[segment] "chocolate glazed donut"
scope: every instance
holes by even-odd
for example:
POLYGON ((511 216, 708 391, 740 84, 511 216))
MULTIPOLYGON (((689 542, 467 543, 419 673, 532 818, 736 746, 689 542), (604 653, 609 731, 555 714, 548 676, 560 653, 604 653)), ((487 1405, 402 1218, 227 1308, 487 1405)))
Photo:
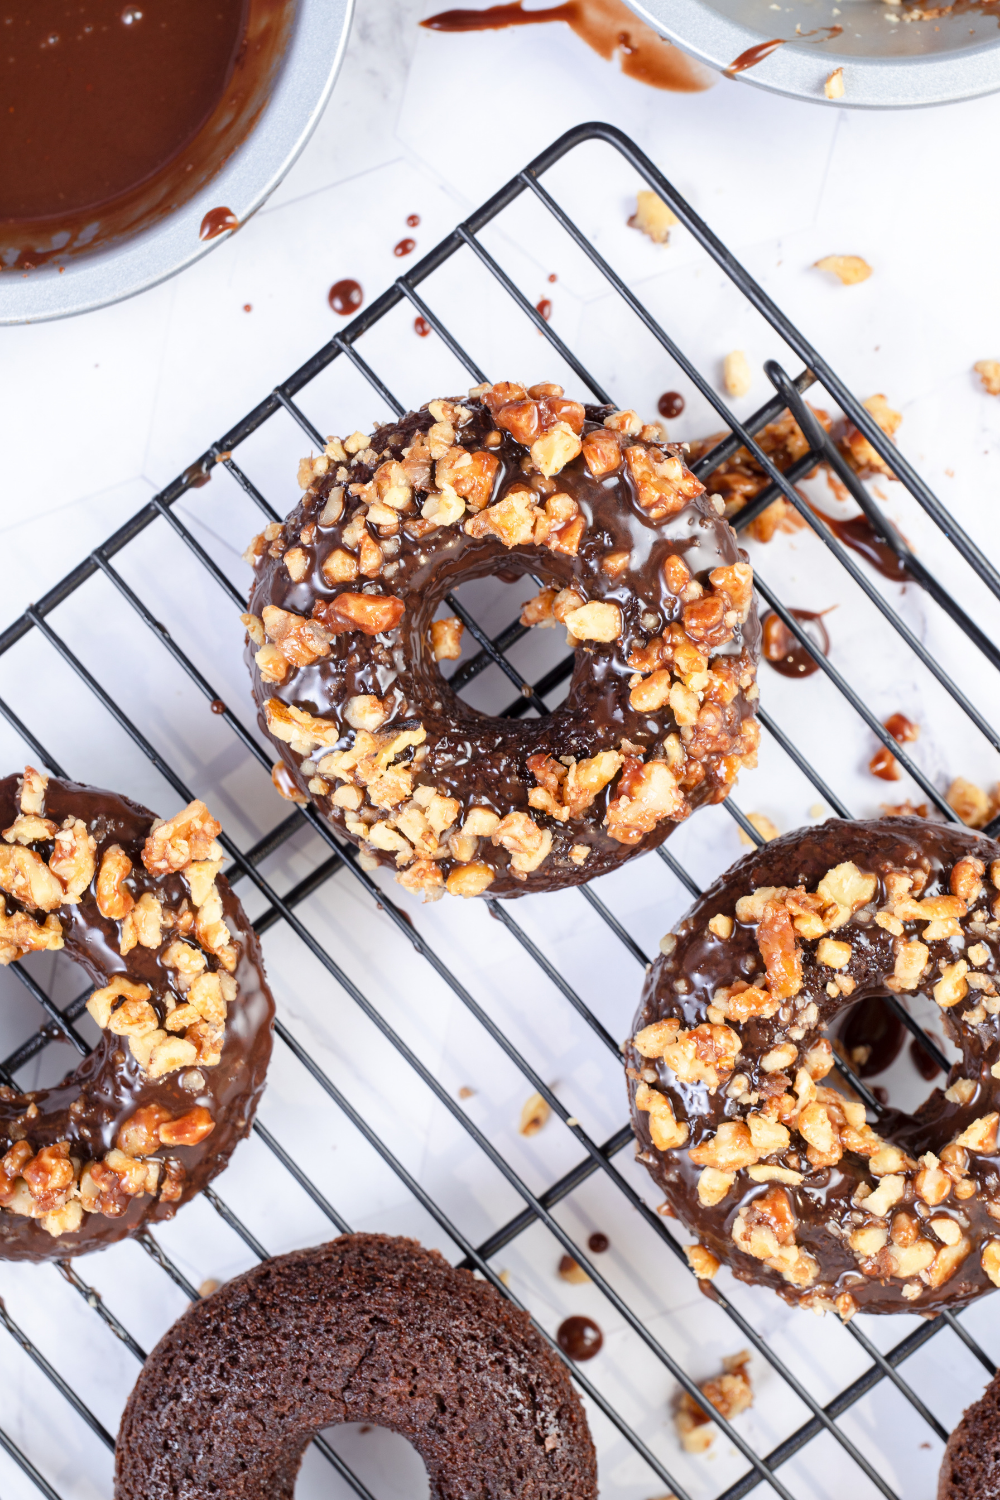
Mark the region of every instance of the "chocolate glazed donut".
POLYGON ((408 1239, 358 1233, 265 1262, 190 1308, 164 1337, 144 1365, 123 1415, 116 1451, 115 1500, 194 1500, 211 1496, 290 1500, 304 1451, 317 1432, 332 1424, 365 1420, 407 1437, 426 1463, 433 1500, 502 1500, 595 1500, 597 1464, 582 1408, 565 1369, 518 1311, 486 1284, 408 1239))
POLYGON ((773 1287, 789 1301, 822 1311, 834 1307, 845 1320, 857 1312, 929 1312, 962 1306, 1000 1282, 1000 1179, 997 1156, 1000 1061, 998 946, 1000 939, 1000 846, 967 830, 904 817, 870 822, 828 822, 772 841, 739 861, 695 903, 648 974, 627 1058, 633 1121, 642 1160, 676 1212, 701 1241, 688 1252, 697 1274, 710 1277, 724 1260, 742 1280, 773 1287), (886 992, 936 1001, 943 1026, 962 1053, 943 1090, 935 1089, 912 1117, 890 1108, 872 1126, 851 1087, 831 1076, 833 1050, 823 1034, 851 1005, 886 992))
POLYGON ((436 401, 373 434, 331 439, 322 455, 299 465, 304 498, 283 524, 266 527, 245 554, 254 567, 246 652, 262 726, 283 757, 273 773, 279 789, 308 801, 362 849, 367 863, 390 866, 403 886, 433 900, 443 893, 508 897, 582 883, 657 845, 699 804, 723 799, 742 765, 754 765, 759 729, 753 716, 759 635, 750 570, 730 528, 656 427, 642 427, 635 414, 565 400, 559 385, 475 387, 467 400, 436 401), (442 677, 437 662, 460 656, 461 621, 433 618, 447 592, 472 578, 499 573, 509 580, 531 572, 545 585, 521 615, 525 625, 565 625, 577 657, 567 700, 546 718, 489 718, 460 700, 442 677))
POLYGON ((58 1087, 23 1093, 0 1086, 0 1258, 14 1260, 59 1259, 98 1249, 168 1217, 224 1168, 237 1142, 249 1132, 270 1057, 273 1002, 264 977, 257 938, 220 870, 219 824, 197 800, 167 823, 122 796, 42 775, 29 767, 23 776, 0 780, 0 963, 7 964, 29 952, 64 949, 99 987, 86 1004, 103 1033, 98 1045, 58 1087))

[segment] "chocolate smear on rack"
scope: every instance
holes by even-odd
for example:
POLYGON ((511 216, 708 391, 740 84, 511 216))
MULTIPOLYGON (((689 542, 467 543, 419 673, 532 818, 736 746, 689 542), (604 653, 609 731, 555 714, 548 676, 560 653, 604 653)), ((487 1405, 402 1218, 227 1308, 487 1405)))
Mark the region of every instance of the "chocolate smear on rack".
POLYGON ((437 31, 454 33, 502 29, 564 21, 581 39, 607 61, 617 54, 622 73, 654 88, 680 92, 699 92, 711 86, 714 80, 710 72, 693 61, 637 18, 622 0, 571 0, 534 10, 525 11, 520 0, 479 9, 454 9, 443 11, 419 23, 425 28, 437 31))
POLYGON ((423 338, 428 336, 432 331, 431 326, 427 320, 418 315, 414 320, 414 330, 419 337, 423 338))
POLYGON ((843 27, 836 25, 799 33, 794 38, 777 38, 762 42, 748 48, 735 59, 724 71, 724 76, 733 77, 754 67, 771 55, 780 46, 822 34, 821 40, 830 40, 842 33, 843 27))
POLYGON ((393 249, 393 253, 395 257, 400 258, 407 256, 416 248, 416 241, 410 237, 405 237, 396 244, 393 249))
POLYGON ((413 228, 418 227, 421 221, 419 214, 413 213, 408 215, 405 221, 408 227, 413 228))
POLYGON ((542 298, 536 305, 536 310, 541 317, 547 322, 550 320, 552 312, 552 303, 550 299, 546 298, 542 298))
MULTIPOLYGON (((782 675, 794 678, 806 677, 819 670, 819 663, 775 612, 768 612, 762 623, 762 654, 772 668, 782 675)), ((829 655, 830 639, 822 618, 827 611, 817 612, 795 608, 788 612, 801 623, 824 657, 829 655)))
POLYGON ((594 1321, 584 1316, 571 1316, 562 1323, 557 1331, 556 1338, 559 1347, 574 1361, 581 1362, 594 1357, 600 1350, 603 1344, 603 1333, 594 1321))
POLYGON ((844 520, 834 518, 817 511, 821 518, 845 546, 861 555, 883 576, 893 582, 905 583, 912 577, 889 544, 877 536, 870 520, 862 513, 844 520))
POLYGON ((333 284, 328 292, 328 301, 332 310, 342 316, 346 316, 360 308, 363 301, 363 291, 361 286, 356 280, 349 278, 344 278, 333 284))
POLYGON ((910 1043, 910 1056, 913 1063, 925 1081, 932 1081, 940 1071, 940 1067, 933 1055, 915 1038, 910 1043))
POLYGON ((0 187, 0 245, 6 269, 31 269, 136 233, 187 203, 204 188, 253 127, 269 97, 294 18, 295 6, 286 0, 147 0, 123 6, 122 0, 10 0, 4 10, 4 145, 0 187))
POLYGON ((608 1250, 610 1243, 608 1236, 600 1231, 596 1231, 590 1235, 588 1242, 588 1247, 591 1252, 597 1254, 606 1252, 608 1250))

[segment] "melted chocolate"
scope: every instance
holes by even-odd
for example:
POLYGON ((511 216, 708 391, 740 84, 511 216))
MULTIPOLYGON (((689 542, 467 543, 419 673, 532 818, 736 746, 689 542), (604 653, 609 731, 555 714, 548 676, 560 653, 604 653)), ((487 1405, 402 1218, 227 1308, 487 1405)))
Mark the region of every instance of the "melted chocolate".
POLYGON ((559 1346, 574 1362, 582 1362, 593 1358, 603 1346, 603 1333, 594 1321, 584 1316, 573 1316, 566 1319, 558 1328, 556 1338, 559 1346))
POLYGON ((356 311, 361 307, 363 300, 363 291, 361 286, 355 279, 345 278, 333 284, 328 292, 328 301, 332 310, 342 316, 346 316, 356 311))
POLYGON ((910 1044, 910 1058, 925 1081, 932 1081, 941 1071, 940 1067, 933 1055, 914 1037, 910 1044))
POLYGON ((201 223, 199 236, 202 241, 210 240, 230 230, 235 231, 240 227, 237 217, 228 207, 220 206, 212 209, 205 215, 201 223))
POLYGON ((414 330, 418 336, 423 338, 428 336, 432 331, 430 323, 419 314, 414 320, 414 330))
POLYGON ((536 305, 536 310, 541 317, 548 322, 551 318, 553 304, 549 298, 542 298, 536 305))
POLYGON ((843 27, 834 25, 799 33, 793 38, 772 39, 752 46, 739 55, 724 71, 724 76, 733 77, 757 65, 774 52, 777 48, 790 42, 797 42, 823 33, 823 40, 830 40, 842 33, 843 27))
POLYGON ((149 0, 123 5, 120 0, 9 0, 4 9, 4 145, 0 175, 0 245, 7 265, 30 268, 132 233, 181 205, 203 188, 252 127, 268 97, 295 8, 288 0, 149 0))
POLYGON ((413 238, 407 237, 401 240, 394 246, 393 253, 395 257, 400 258, 407 256, 416 248, 416 242, 413 238))
MULTIPOLYGON (((809 676, 819 670, 819 664, 776 613, 770 612, 762 619, 762 655, 771 667, 782 675, 794 678, 809 676)), ((824 613, 792 608, 790 612, 800 623, 813 628, 807 631, 825 657, 830 653, 830 639, 821 618, 824 613)))
MULTIPOLYGON (((58 1086, 25 1094, 0 1089, 0 1156, 15 1140, 26 1139, 35 1150, 68 1139, 71 1156, 85 1162, 101 1159, 115 1144, 119 1127, 143 1105, 159 1104, 178 1117, 198 1104, 207 1108, 217 1123, 200 1145, 156 1151, 155 1161, 179 1160, 187 1174, 180 1200, 166 1203, 154 1196, 132 1197, 122 1217, 86 1212, 79 1230, 53 1238, 36 1220, 0 1208, 0 1259, 36 1261, 65 1258, 103 1247, 167 1218, 224 1169, 236 1144, 248 1134, 263 1086, 272 1043, 273 1001, 264 978, 258 941, 237 899, 222 876, 216 877, 227 925, 237 949, 237 999, 229 1004, 220 1063, 199 1066, 204 1082, 193 1095, 181 1086, 182 1071, 151 1080, 132 1056, 126 1039, 104 1030, 94 1050, 58 1086)), ((129 883, 136 897, 152 892, 173 912, 191 895, 182 875, 151 876, 142 864, 142 848, 155 817, 151 812, 115 794, 50 777, 45 796, 45 815, 60 825, 67 816, 82 819, 96 842, 96 869, 109 845, 119 844, 133 863, 129 883)), ((119 953, 120 925, 100 915, 92 883, 77 903, 57 907, 67 955, 78 963, 97 989, 117 974, 149 987, 160 1021, 180 998, 170 984, 177 972, 163 965, 161 955, 176 934, 167 929, 159 949, 136 946, 123 958, 119 953)), ((17 776, 0 780, 0 828, 12 824, 19 811, 17 776)), ((53 845, 38 842, 31 846, 47 861, 53 845)), ((8 916, 22 908, 9 894, 4 897, 8 916)))
POLYGON ((888 543, 877 537, 871 522, 863 513, 845 520, 837 519, 821 513, 823 520, 845 546, 861 555, 882 575, 893 582, 904 583, 910 580, 911 576, 888 543))
POLYGON ((680 415, 685 409, 685 402, 683 397, 680 393, 673 391, 667 391, 660 395, 657 405, 658 413, 665 418, 674 418, 680 415))
POLYGON ((408 227, 412 228, 419 227, 421 220, 419 214, 413 213, 408 215, 405 221, 408 227))
POLYGON ((597 1254, 606 1252, 608 1250, 610 1243, 608 1236, 602 1232, 598 1231, 591 1234, 588 1240, 588 1247, 591 1252, 597 1254))
POLYGON ((520 0, 510 3, 494 5, 481 10, 455 9, 444 11, 421 22, 428 29, 453 33, 504 29, 517 26, 564 22, 585 42, 608 61, 617 51, 623 73, 650 86, 672 91, 699 91, 711 86, 711 75, 702 70, 645 24, 620 0, 567 0, 557 5, 525 11, 520 0))
MULTIPOLYGON (((801 1185, 757 1182, 741 1169, 728 1193, 712 1207, 701 1202, 697 1189, 701 1168, 689 1160, 689 1151, 714 1135, 723 1120, 742 1120, 753 1107, 729 1097, 724 1083, 713 1095, 702 1082, 684 1082, 660 1059, 646 1059, 631 1046, 625 1052, 639 1156, 687 1227, 742 1280, 772 1287, 793 1304, 850 1294, 863 1312, 933 1312, 942 1307, 960 1307, 993 1287, 979 1261, 984 1242, 995 1237, 997 1221, 986 1209, 1000 1200, 996 1150, 968 1151, 967 1189, 950 1191, 936 1212, 961 1216, 969 1251, 936 1287, 908 1278, 920 1293, 913 1301, 902 1296, 903 1281, 883 1267, 860 1261, 848 1244, 862 1200, 851 1201, 859 1185, 873 1186, 867 1158, 847 1149, 833 1166, 812 1166, 794 1129, 788 1150, 771 1158, 802 1174, 801 1185), (735 1247, 732 1230, 740 1209, 777 1190, 789 1197, 797 1246, 814 1258, 819 1272, 804 1289, 791 1286, 777 1270, 735 1247), (643 1069, 689 1131, 682 1148, 662 1150, 651 1141, 649 1113, 633 1103, 643 1069)), ((833 932, 834 940, 851 944, 851 958, 837 975, 855 982, 850 997, 826 990, 832 971, 817 960, 815 943, 801 943, 802 989, 777 1015, 735 1023, 742 1046, 735 1065, 760 1105, 777 1088, 792 1090, 806 1054, 827 1029, 834 1029, 846 1006, 870 1005, 885 993, 884 979, 894 973, 897 939, 872 918, 887 902, 885 878, 890 871, 916 872, 926 878, 919 898, 949 893, 951 871, 961 857, 979 858, 989 870, 1000 846, 965 829, 906 817, 857 823, 833 821, 781 837, 748 854, 708 889, 677 927, 676 947, 649 970, 632 1034, 654 1022, 675 1018, 683 1029, 704 1024, 717 991, 744 976, 763 984, 756 923, 735 918, 736 899, 764 886, 815 889, 828 870, 847 861, 879 879, 874 900, 833 932), (793 1032, 798 1058, 780 1076, 762 1070, 762 1056, 788 1040, 792 1009, 803 1021, 793 1032), (721 914, 735 919, 729 940, 708 930, 709 919, 721 914)), ((936 1088, 912 1116, 889 1108, 873 1125, 879 1138, 900 1148, 910 1160, 902 1202, 924 1236, 933 1211, 913 1195, 914 1165, 928 1151, 937 1156, 973 1123, 1000 1108, 1000 1083, 990 1071, 1000 1057, 1000 1020, 983 1009, 983 1020, 963 1020, 980 995, 971 988, 962 1002, 941 1012, 941 1024, 964 1055, 947 1080, 970 1079, 976 1088, 967 1102, 952 1101, 936 1088)), ((928 995, 956 954, 948 940, 921 935, 927 925, 910 922, 906 936, 927 942, 930 968, 913 993, 928 995)), ((1000 966, 1000 926, 966 916, 961 921, 968 943, 982 943, 989 956, 976 970, 996 983, 1000 966)), ((985 888, 973 901, 987 913, 998 893, 984 876, 985 888)), ((831 1073, 820 1083, 825 1089, 837 1082, 831 1073)))
POLYGON ((901 1051, 907 1030, 897 1015, 881 997, 873 996, 857 1005, 850 1013, 840 1036, 854 1071, 863 1078, 877 1075, 889 1067, 901 1051))
MULTIPOLYGON (((344 715, 350 699, 378 697, 390 710, 378 733, 423 727, 427 736, 414 761, 416 783, 460 801, 459 826, 471 807, 528 814, 552 837, 551 851, 525 882, 512 871, 509 852, 481 837, 475 858, 492 870, 491 899, 582 883, 661 843, 676 824, 665 818, 633 844, 618 842, 607 833, 603 819, 620 783, 618 774, 579 814, 560 820, 527 800, 538 784, 526 761, 533 756, 589 758, 629 743, 636 758, 660 755, 677 725, 669 708, 641 712, 630 705, 631 655, 681 620, 685 605, 668 587, 663 564, 675 553, 708 590, 710 571, 742 560, 733 532, 702 494, 656 522, 638 504, 638 492, 624 460, 603 478, 593 477, 582 455, 570 461, 556 479, 545 481, 531 465, 525 447, 495 425, 488 407, 478 398, 465 398, 470 418, 460 430, 460 442, 469 453, 490 453, 498 460, 490 504, 534 482, 540 503, 555 492, 573 497, 586 524, 576 553, 554 551, 530 541, 507 548, 495 535, 470 536, 461 522, 430 529, 418 518, 423 495, 415 494, 376 582, 360 575, 344 584, 328 583, 323 564, 358 547, 358 504, 333 466, 309 491, 258 564, 249 607, 257 617, 267 605, 322 620, 339 593, 359 590, 403 603, 400 623, 375 637, 347 628, 332 637, 328 654, 274 682, 262 680, 254 642, 245 653, 259 710, 272 697, 330 721, 339 729, 338 750, 354 743, 354 729, 344 715), (624 626, 616 642, 581 642, 566 701, 545 719, 491 718, 475 710, 448 687, 429 648, 430 624, 446 594, 464 582, 502 571, 508 576, 539 575, 554 590, 578 587, 585 600, 616 603, 624 626), (318 525, 333 489, 343 489, 344 508, 334 525, 318 525), (305 572, 293 581, 280 554, 293 545, 304 555, 305 572), (630 555, 625 571, 610 577, 601 564, 610 552, 630 555), (590 851, 582 864, 569 856, 582 848, 590 851)), ((711 712, 712 734, 687 737, 681 784, 690 809, 714 799, 729 778, 754 706, 734 682, 735 697, 711 712)), ((374 432, 370 460, 358 456, 350 466, 349 480, 363 487, 383 461, 399 460, 435 420, 425 408, 374 432)), ((309 785, 324 748, 302 769, 303 755, 272 735, 299 788, 340 833, 357 841, 342 806, 309 785)), ((760 634, 753 606, 730 640, 706 649, 721 672, 753 673, 760 634)), ((587 409, 582 436, 602 430, 607 407, 587 409)), ((377 852, 388 868, 398 869, 393 850, 377 852)), ((446 878, 458 862, 437 861, 446 878)))

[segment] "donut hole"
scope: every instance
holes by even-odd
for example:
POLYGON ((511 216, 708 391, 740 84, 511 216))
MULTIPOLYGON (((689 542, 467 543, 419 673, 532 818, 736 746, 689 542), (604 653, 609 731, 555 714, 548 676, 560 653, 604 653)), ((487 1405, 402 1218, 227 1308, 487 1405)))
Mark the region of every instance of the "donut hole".
MULTIPOLYGON (((873 995, 861 999, 838 1019, 835 1035, 852 1067, 882 1103, 906 1113, 914 1113, 932 1090, 945 1087, 946 1078, 935 1059, 910 1032, 883 996, 873 995)), ((902 1003, 913 1018, 951 1064, 961 1060, 961 1051, 946 1034, 939 1006, 921 996, 911 995, 902 1003)))
MULTIPOLYGON (((350 1423, 328 1428, 321 1435, 378 1500, 430 1500, 430 1482, 424 1462, 410 1442, 401 1434, 370 1423, 350 1423)), ((337 1483, 331 1490, 331 1467, 314 1445, 307 1449, 294 1489, 295 1500, 329 1500, 331 1493, 348 1495, 347 1484, 337 1483)))
MULTIPOLYGON (((571 672, 572 647, 568 645, 566 628, 524 627, 519 624, 523 607, 539 593, 539 585, 531 575, 518 576, 508 571, 466 581, 454 593, 464 610, 498 647, 527 684, 541 683, 551 674, 555 677, 564 663, 568 664, 564 673, 542 697, 549 708, 556 708, 567 694, 571 672)), ((461 657, 441 660, 438 667, 446 680, 461 673, 456 695, 480 712, 496 716, 508 709, 518 696, 517 687, 499 665, 491 662, 466 681, 462 668, 482 649, 468 628, 460 636, 461 657)), ((453 616, 451 607, 443 601, 435 613, 437 622, 453 616)), ((537 709, 529 704, 524 711, 527 716, 536 716, 537 709)))

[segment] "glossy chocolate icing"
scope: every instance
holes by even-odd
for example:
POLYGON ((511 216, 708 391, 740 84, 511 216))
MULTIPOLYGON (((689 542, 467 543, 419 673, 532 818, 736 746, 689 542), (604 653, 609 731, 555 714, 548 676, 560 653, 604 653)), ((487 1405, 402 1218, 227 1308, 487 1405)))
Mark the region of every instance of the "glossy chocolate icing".
MULTIPOLYGON (((225 919, 236 954, 237 998, 228 1005, 220 1063, 198 1067, 204 1081, 193 1094, 181 1086, 184 1071, 148 1078, 132 1054, 126 1037, 103 1031, 93 1051, 56 1087, 22 1093, 0 1087, 0 1157, 17 1140, 27 1140, 35 1151, 64 1140, 70 1142, 70 1156, 82 1162, 99 1161, 114 1147, 120 1126, 144 1105, 157 1104, 179 1117, 198 1105, 208 1109, 216 1128, 199 1144, 158 1149, 149 1160, 161 1161, 160 1189, 168 1161, 180 1162, 185 1172, 182 1190, 174 1202, 147 1195, 131 1197, 121 1217, 85 1212, 79 1230, 53 1237, 35 1219, 0 1208, 0 1259, 37 1261, 73 1256, 106 1246, 170 1216, 224 1168, 237 1142, 248 1134, 263 1087, 272 1044, 273 1001, 264 976, 258 941, 238 901, 223 877, 216 877, 225 919)), ((165 910, 176 911, 190 896, 182 874, 152 875, 143 867, 142 849, 156 815, 122 796, 50 777, 45 795, 45 816, 60 824, 68 815, 83 820, 96 842, 96 869, 107 847, 118 843, 133 862, 129 885, 137 899, 148 890, 161 899, 165 910)), ((160 959, 176 933, 168 929, 158 950, 137 944, 124 958, 119 953, 121 924, 100 915, 92 881, 77 904, 64 904, 54 911, 62 927, 65 951, 99 988, 117 974, 149 986, 160 1023, 167 1011, 166 994, 176 1003, 183 998, 171 989, 172 971, 160 959)), ((0 780, 0 829, 12 825, 18 813, 19 776, 0 780)), ((19 901, 5 895, 7 915, 25 909, 19 901)), ((47 861, 53 847, 50 841, 31 845, 47 861)), ((217 961, 208 956, 210 971, 217 961)))
MULTIPOLYGON (((802 942, 802 988, 794 1003, 798 1013, 811 1001, 819 1012, 814 1024, 790 1028, 784 1009, 770 1019, 752 1018, 736 1027, 742 1043, 735 1065, 761 1103, 778 1088, 790 1089, 807 1052, 828 1028, 835 1034, 846 1007, 889 992, 884 980, 892 975, 899 941, 873 918, 887 907, 885 875, 892 870, 924 872, 922 899, 949 892, 950 871, 967 855, 985 862, 982 890, 961 922, 966 941, 925 938, 931 963, 913 993, 930 996, 943 964, 950 964, 981 943, 989 956, 968 969, 997 982, 1000 923, 992 915, 998 895, 989 867, 1000 855, 1000 845, 962 828, 905 817, 852 823, 835 820, 781 837, 747 855, 710 887, 677 926, 675 947, 657 960, 648 973, 632 1035, 651 1023, 675 1016, 685 1029, 705 1024, 717 990, 741 978, 758 987, 765 982, 756 924, 736 920, 736 901, 761 887, 803 887, 811 893, 830 869, 847 861, 879 877, 876 896, 829 936, 853 947, 849 964, 837 972, 856 983, 849 997, 826 990, 835 973, 815 960, 816 943, 802 942), (780 1074, 763 1072, 760 1058, 791 1035, 799 1057, 780 1074), (730 938, 715 935, 706 924, 719 913, 735 920, 730 938)), ((701 1168, 689 1161, 689 1151, 714 1135, 723 1120, 746 1120, 749 1106, 727 1096, 725 1077, 714 1095, 700 1082, 681 1082, 662 1058, 643 1057, 631 1043, 626 1050, 629 1095, 639 1156, 675 1211, 697 1238, 744 1281, 770 1286, 791 1302, 827 1307, 846 1291, 863 1312, 932 1311, 964 1305, 993 1286, 980 1261, 984 1243, 1000 1234, 1000 1171, 995 1150, 968 1151, 967 1187, 960 1186, 930 1211, 914 1191, 915 1170, 907 1169, 905 1194, 883 1223, 888 1229, 898 1208, 915 1217, 923 1234, 935 1213, 959 1219, 970 1250, 944 1283, 932 1288, 910 1277, 922 1290, 912 1301, 902 1297, 903 1280, 888 1273, 884 1260, 863 1271, 846 1238, 865 1218, 850 1201, 859 1184, 879 1185, 863 1156, 847 1149, 835 1166, 811 1167, 803 1140, 792 1129, 790 1150, 768 1159, 785 1165, 792 1154, 803 1183, 787 1186, 796 1220, 796 1242, 818 1262, 818 1275, 805 1289, 790 1285, 779 1272, 735 1247, 731 1233, 739 1211, 779 1184, 753 1181, 744 1169, 721 1202, 707 1208, 696 1191, 701 1168), (661 1150, 652 1143, 649 1113, 634 1106, 641 1070, 659 1075, 652 1088, 668 1097, 678 1120, 688 1124, 688 1140, 681 1148, 661 1150)), ((964 1055, 912 1117, 890 1108, 870 1124, 880 1138, 900 1148, 914 1162, 928 1152, 937 1156, 969 1126, 1000 1107, 1000 1082, 990 1071, 1000 1058, 1000 1020, 979 1007, 971 1022, 963 1019, 989 991, 972 989, 956 1006, 941 1010, 941 1025, 964 1055), (975 1089, 964 1102, 944 1096, 955 1080, 969 1080, 975 1089)), ((919 939, 929 924, 926 916, 905 926, 905 940, 919 939)))
MULTIPOLYGON (((337 523, 325 528, 318 522, 336 485, 367 485, 380 463, 400 459, 435 420, 426 407, 376 431, 368 452, 316 479, 277 535, 260 540, 249 609, 259 618, 267 605, 314 618, 341 592, 359 590, 401 600, 406 610, 398 626, 374 637, 356 630, 333 635, 328 656, 292 670, 282 683, 263 682, 255 659, 258 644, 248 638, 246 656, 258 708, 273 697, 333 722, 342 730, 334 748, 346 748, 355 739, 343 707, 354 695, 373 695, 392 703, 391 715, 380 731, 423 725, 428 737, 412 762, 417 786, 431 787, 462 804, 457 828, 471 806, 528 813, 553 836, 551 853, 525 881, 514 877, 507 850, 481 837, 476 857, 494 872, 486 895, 509 897, 582 883, 663 842, 676 824, 665 818, 634 844, 611 839, 602 821, 622 779, 617 774, 582 815, 560 821, 528 803, 537 782, 526 764, 530 756, 587 758, 628 745, 636 758, 658 758, 677 725, 670 707, 642 714, 630 707, 630 685, 639 680, 628 659, 681 617, 685 604, 668 586, 663 569, 669 556, 680 556, 709 595, 708 573, 744 561, 732 530, 702 493, 657 521, 642 509, 627 463, 596 479, 580 455, 547 481, 533 465, 527 447, 493 421, 485 397, 460 400, 470 414, 454 441, 470 453, 491 453, 499 464, 488 501, 494 505, 512 490, 533 486, 540 506, 554 493, 571 495, 587 524, 575 556, 532 543, 507 547, 496 535, 470 536, 460 522, 430 530, 420 522, 421 491, 390 546, 382 574, 367 585, 363 576, 338 588, 324 579, 322 562, 339 547, 360 503, 344 490, 345 508, 337 523), (624 628, 619 640, 580 642, 567 699, 546 718, 501 719, 482 714, 451 691, 430 650, 429 627, 445 595, 466 581, 500 572, 509 580, 529 573, 554 590, 577 588, 587 601, 612 601, 620 607, 624 628), (291 579, 282 554, 294 546, 306 552, 307 566, 299 581, 291 579), (614 551, 629 552, 627 570, 613 578, 601 569, 601 560, 614 551), (582 847, 590 852, 581 865, 569 857, 582 847)), ((753 764, 755 690, 748 681, 718 713, 713 732, 686 729, 685 812, 726 795, 740 762, 753 764)), ((759 652, 759 628, 753 604, 725 642, 706 651, 752 680, 759 652)), ((296 782, 340 833, 346 833, 344 810, 308 786, 321 750, 303 767, 303 757, 271 735, 296 782)), ((581 436, 603 431, 610 407, 586 407, 581 436)), ((622 445, 634 444, 664 456, 651 442, 631 436, 622 445)), ((395 855, 378 851, 379 862, 395 869, 395 855)), ((456 861, 438 862, 446 877, 456 861)))

